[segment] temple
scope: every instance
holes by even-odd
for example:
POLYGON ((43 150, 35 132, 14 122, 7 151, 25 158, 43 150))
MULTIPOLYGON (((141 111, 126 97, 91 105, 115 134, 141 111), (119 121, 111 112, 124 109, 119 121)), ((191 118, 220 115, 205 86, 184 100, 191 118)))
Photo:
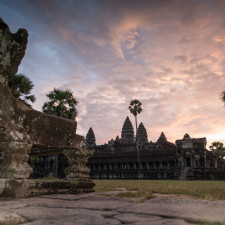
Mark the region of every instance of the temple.
POLYGON ((169 142, 163 132, 161 134, 156 142, 148 141, 148 135, 143 123, 140 123, 137 132, 137 136, 135 138, 133 126, 128 116, 126 117, 121 133, 121 139, 118 135, 115 139, 111 139, 108 144, 100 145, 96 145, 94 132, 91 127, 86 137, 86 143, 87 149, 91 150, 95 153, 88 159, 88 166, 90 169, 90 176, 94 179, 138 179, 138 165, 137 148, 139 148, 141 164, 141 177, 144 179, 169 179, 186 180, 209 179, 216 179, 220 180, 225 178, 224 160, 221 159, 205 148, 207 143, 206 138, 192 138, 186 133, 183 138, 175 141, 175 143, 169 142))

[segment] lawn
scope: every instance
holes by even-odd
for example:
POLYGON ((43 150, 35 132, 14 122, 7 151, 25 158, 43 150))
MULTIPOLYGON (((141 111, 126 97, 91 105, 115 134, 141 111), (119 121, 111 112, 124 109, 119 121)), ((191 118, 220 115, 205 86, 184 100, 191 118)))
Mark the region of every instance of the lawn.
POLYGON ((185 181, 163 180, 94 180, 95 184, 96 184, 95 189, 96 192, 100 192, 115 191, 121 190, 122 188, 127 190, 127 192, 121 193, 116 196, 121 197, 139 197, 145 200, 149 199, 153 197, 152 193, 169 194, 174 194, 187 195, 193 197, 197 199, 212 200, 225 200, 225 181, 185 181), (128 192, 130 191, 136 191, 134 192, 128 192))

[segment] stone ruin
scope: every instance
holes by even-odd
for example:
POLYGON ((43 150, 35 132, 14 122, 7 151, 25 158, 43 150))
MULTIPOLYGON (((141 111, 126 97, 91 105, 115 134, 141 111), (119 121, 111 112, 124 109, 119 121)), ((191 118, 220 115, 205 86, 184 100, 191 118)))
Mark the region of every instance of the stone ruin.
POLYGON ((86 166, 87 159, 90 154, 85 148, 84 137, 76 134, 77 125, 76 121, 57 117, 42 113, 27 106, 13 96, 8 86, 8 74, 16 74, 19 65, 25 53, 27 43, 28 33, 25 29, 20 29, 14 34, 11 33, 7 24, 0 18, 0 149, 3 153, 3 160, 0 166, 0 195, 7 196, 21 197, 25 196, 55 192, 56 193, 68 193, 80 191, 85 192, 93 191, 94 182, 89 179, 89 170, 86 166), (68 159, 69 165, 65 171, 67 179, 55 181, 36 181, 28 179, 32 169, 27 162, 32 145, 47 149, 61 149, 68 159))

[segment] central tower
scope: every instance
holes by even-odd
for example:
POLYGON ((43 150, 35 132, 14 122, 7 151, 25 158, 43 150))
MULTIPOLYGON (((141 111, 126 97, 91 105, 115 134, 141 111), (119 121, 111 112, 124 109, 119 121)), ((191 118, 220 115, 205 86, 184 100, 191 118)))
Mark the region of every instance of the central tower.
POLYGON ((133 126, 128 116, 127 117, 123 125, 121 134, 122 142, 125 143, 134 143, 134 131, 133 126))

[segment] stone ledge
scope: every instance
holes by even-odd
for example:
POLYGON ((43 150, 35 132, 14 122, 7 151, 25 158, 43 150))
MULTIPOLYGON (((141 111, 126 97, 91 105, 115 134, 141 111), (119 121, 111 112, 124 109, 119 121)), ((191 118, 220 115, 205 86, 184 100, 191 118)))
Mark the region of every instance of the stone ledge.
POLYGON ((93 181, 89 179, 85 180, 46 180, 18 179, 0 179, 0 196, 5 197, 13 197, 17 198, 33 196, 49 194, 66 194, 73 193, 71 194, 85 193, 94 192, 94 188, 93 190, 94 185, 95 185, 93 181))

